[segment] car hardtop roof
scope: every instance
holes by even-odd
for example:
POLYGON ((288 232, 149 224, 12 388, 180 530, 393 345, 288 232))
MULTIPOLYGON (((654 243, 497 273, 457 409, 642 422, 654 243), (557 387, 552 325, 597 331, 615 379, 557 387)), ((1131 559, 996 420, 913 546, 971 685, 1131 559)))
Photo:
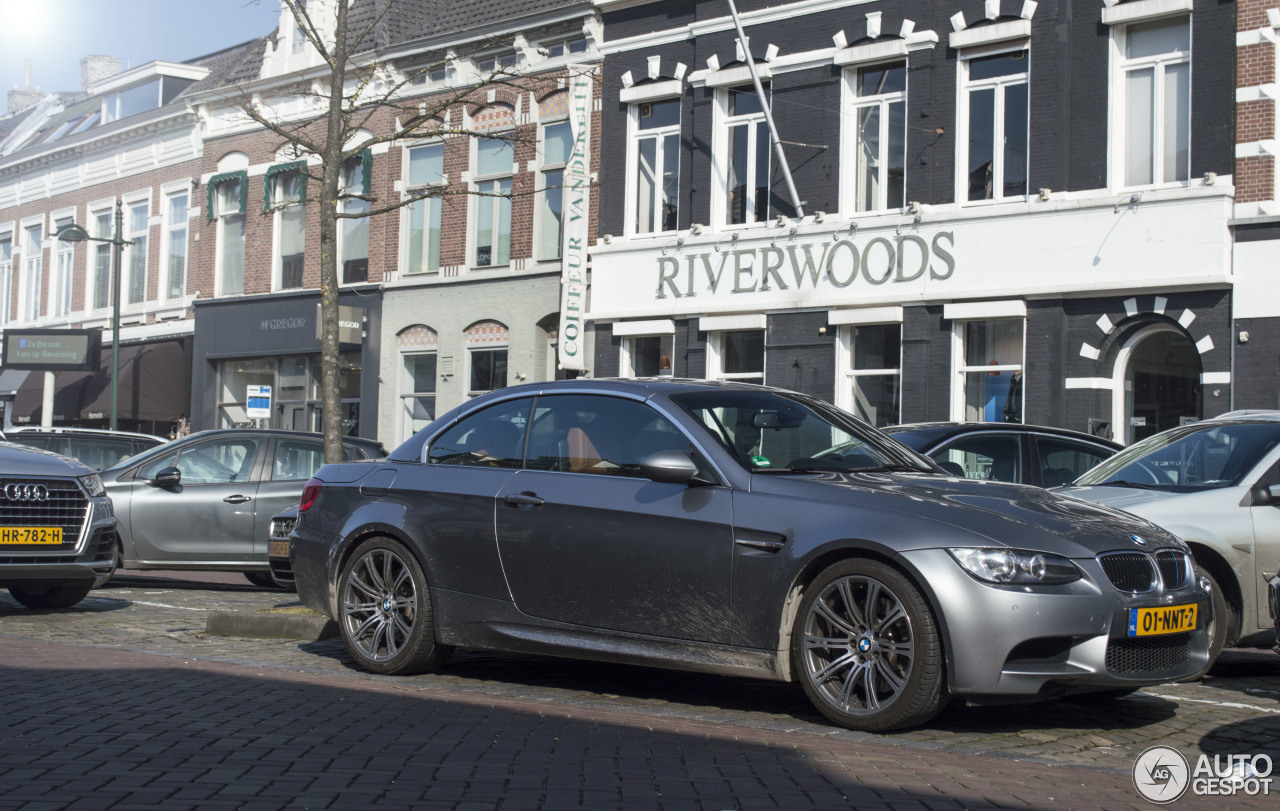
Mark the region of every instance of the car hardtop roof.
POLYGON ((79 434, 101 436, 113 436, 153 440, 161 443, 168 442, 168 438, 156 435, 137 432, 60 426, 17 426, 9 429, 10 434, 25 433, 40 433, 66 435, 79 434))
MULTIPOLYGON (((180 439, 187 440, 196 437, 207 437, 224 435, 267 436, 305 438, 323 440, 323 434, 318 432, 308 432, 286 429, 226 428, 224 429, 207 429, 190 434, 180 439)), ((343 436, 342 441, 346 444, 352 444, 372 448, 383 449, 382 443, 378 440, 360 437, 343 436)))
POLYGON ((732 390, 773 392, 788 394, 795 394, 788 390, 775 387, 729 380, 710 380, 664 377, 627 378, 615 377, 611 378, 580 378, 576 379, 527 383, 496 390, 488 394, 505 396, 537 393, 578 392, 609 390, 639 394, 676 393, 693 391, 732 390))
POLYGON ((1201 421, 1203 422, 1232 421, 1246 421, 1269 422, 1280 421, 1280 410, 1262 409, 1243 409, 1232 411, 1213 417, 1201 421))
POLYGON ((948 437, 983 431, 1010 432, 1026 431, 1075 438, 1118 449, 1122 446, 1109 439, 1070 429, 1035 424, 975 421, 971 422, 936 421, 932 422, 907 423, 889 426, 882 429, 885 433, 892 434, 910 431, 927 431, 935 433, 939 437, 948 437))

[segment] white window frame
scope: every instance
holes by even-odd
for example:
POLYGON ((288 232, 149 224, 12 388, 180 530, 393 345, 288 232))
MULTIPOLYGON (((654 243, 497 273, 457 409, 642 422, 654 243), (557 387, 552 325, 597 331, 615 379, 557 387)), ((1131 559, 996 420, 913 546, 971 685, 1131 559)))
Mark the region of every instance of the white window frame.
POLYGON ((52 272, 50 282, 50 315, 54 318, 66 318, 71 314, 73 307, 72 295, 75 276, 75 242, 52 238, 57 231, 59 221, 64 220, 75 224, 75 208, 52 212, 50 216, 49 232, 53 241, 52 248, 52 272))
MULTIPOLYGON (((613 325, 612 334, 620 339, 619 356, 619 376, 627 378, 636 378, 637 374, 634 367, 635 351, 635 340, 643 338, 657 338, 661 340, 660 355, 665 355, 673 364, 675 325, 674 320, 664 319, 648 321, 625 321, 617 322, 613 325)), ((671 374, 673 370, 669 370, 667 374, 671 374)))
POLYGON ((699 319, 698 329, 707 333, 706 352, 706 380, 728 380, 760 378, 763 383, 768 369, 767 326, 767 315, 763 313, 722 316, 705 316, 699 319), (723 370, 723 348, 724 334, 732 332, 757 332, 762 333, 763 347, 761 369, 759 373, 749 372, 730 373, 723 370))
POLYGON ((510 172, 479 175, 478 166, 480 140, 499 139, 513 133, 514 128, 505 127, 482 133, 470 140, 470 165, 472 169, 470 181, 471 190, 476 193, 474 203, 471 207, 471 220, 468 230, 468 248, 467 265, 470 269, 485 271, 512 266, 511 250, 512 244, 508 243, 508 256, 506 262, 497 262, 492 252, 490 264, 480 265, 478 256, 480 217, 481 206, 492 205, 493 223, 496 233, 490 251, 496 251, 497 229, 503 201, 507 203, 509 220, 508 229, 509 240, 513 241, 514 213, 511 198, 498 195, 484 196, 482 186, 487 183, 499 183, 504 179, 510 180, 511 192, 514 192, 514 179, 518 167, 515 157, 515 142, 507 141, 513 151, 510 172))
MULTIPOLYGON (((767 136, 762 145, 758 136, 760 129, 758 125, 766 122, 764 112, 729 116, 729 101, 733 92, 748 92, 753 96, 756 90, 749 85, 735 85, 718 88, 715 93, 712 154, 712 176, 711 219, 716 228, 730 230, 746 228, 770 220, 755 220, 754 178, 756 161, 755 157, 760 149, 766 150, 769 158, 769 171, 772 176, 773 162, 772 146, 767 136), (748 125, 748 152, 751 157, 748 161, 747 199, 744 205, 744 223, 729 223, 730 213, 727 198, 729 187, 729 129, 737 125, 748 125)), ((771 84, 766 89, 771 107, 773 96, 771 84)))
POLYGON ((12 319, 11 315, 13 303, 13 287, 14 283, 13 260, 15 241, 15 232, 14 223, 10 221, 0 226, 0 240, 8 239, 10 247, 10 254, 7 260, 0 258, 0 325, 8 324, 12 319))
POLYGON ((643 100, 629 105, 626 176, 624 197, 626 216, 623 233, 628 237, 650 237, 674 234, 679 226, 680 184, 680 140, 682 128, 683 100, 679 95, 643 100), (664 153, 661 147, 667 138, 676 137, 676 185, 675 196, 677 211, 676 229, 664 230, 656 227, 651 231, 640 231, 637 226, 639 211, 638 187, 640 176, 639 165, 640 143, 651 139, 657 142, 655 153, 657 163, 653 170, 657 192, 654 196, 653 222, 657 225, 663 221, 660 210, 662 178, 665 174, 664 153), (644 130, 640 126, 642 107, 675 101, 679 110, 676 124, 644 130))
MULTIPOLYGON (((96 241, 85 243, 90 246, 86 260, 86 285, 84 307, 86 313, 105 313, 110 311, 113 293, 112 276, 113 246, 108 243, 96 241), (97 259, 104 252, 107 258, 103 282, 106 292, 106 302, 100 307, 95 305, 95 296, 98 280, 97 259)), ((87 207, 87 218, 84 226, 90 235, 102 239, 114 239, 114 198, 91 202, 87 207), (98 218, 106 216, 106 233, 99 233, 98 218)))
MULTIPOLYGON (((441 212, 441 224, 440 245, 436 246, 438 254, 443 252, 443 224, 442 199, 439 195, 421 199, 424 207, 423 250, 423 270, 417 271, 410 267, 412 231, 412 205, 405 205, 402 210, 400 226, 401 230, 399 266, 405 276, 420 277, 439 276, 443 263, 438 261, 435 269, 431 268, 428 258, 430 251, 430 231, 429 226, 433 209, 441 212)), ((401 176, 404 180, 402 185, 401 200, 408 200, 416 192, 431 189, 445 189, 448 184, 448 176, 443 170, 443 154, 441 180, 433 183, 410 185, 411 152, 416 149, 439 147, 443 152, 447 152, 447 146, 444 140, 437 138, 406 143, 403 147, 401 176)))
POLYGON ((142 292, 140 301, 129 301, 133 285, 133 264, 135 253, 139 246, 134 244, 124 246, 122 254, 121 277, 121 287, 130 292, 121 300, 122 309, 131 310, 141 309, 147 304, 151 246, 152 195, 150 190, 146 190, 122 196, 124 221, 123 239, 135 242, 140 237, 145 238, 146 244, 142 248, 142 292), (144 229, 131 231, 133 207, 146 204, 147 210, 144 229))
POLYGON ((40 319, 40 310, 43 268, 43 244, 45 225, 44 216, 22 220, 21 228, 22 240, 20 283, 19 281, 19 321, 32 322, 40 319), (33 247, 30 241, 30 231, 36 228, 40 229, 40 238, 33 247))
POLYGON ((1141 17, 1112 26, 1110 47, 1109 130, 1111 135, 1109 139, 1111 187, 1116 190, 1163 188, 1182 188, 1190 185, 1191 145, 1194 77, 1191 57, 1194 47, 1194 30, 1189 12, 1166 17, 1141 17), (1128 98, 1126 78, 1129 72, 1148 68, 1153 70, 1152 109, 1153 127, 1151 153, 1153 183, 1129 184, 1127 180, 1127 122, 1128 98), (1188 76, 1188 150, 1185 180, 1164 180, 1163 142, 1164 138, 1163 123, 1165 78, 1168 67, 1186 63, 1188 76), (1174 20, 1184 21, 1188 31, 1189 50, 1184 52, 1173 51, 1134 59, 1125 58, 1129 25, 1174 20))
POLYGON ((1026 202, 1030 192, 1030 78, 1031 50, 1029 41, 1019 41, 986 48, 977 48, 961 52, 957 60, 957 117, 955 198, 962 206, 979 206, 1010 202, 1026 202), (994 107, 993 133, 1004 133, 1005 113, 1004 93, 1007 87, 1020 84, 1026 85, 1028 90, 1027 155, 1027 189, 1022 195, 1004 196, 1004 150, 993 148, 992 199, 969 200, 969 137, 970 129, 968 95, 973 90, 993 89, 995 98, 994 107), (975 81, 968 80, 971 60, 1025 51, 1026 69, 1022 73, 975 81))
POLYGON ((857 91, 859 70, 869 68, 887 68, 900 64, 906 69, 909 63, 905 57, 846 65, 843 73, 841 109, 849 112, 842 119, 842 150, 841 165, 847 167, 840 172, 841 211, 849 215, 886 211, 890 209, 887 199, 891 119, 890 108, 893 103, 902 103, 904 107, 903 132, 903 205, 906 201, 906 107, 909 90, 909 70, 906 77, 908 85, 903 91, 860 96, 857 91), (879 145, 879 188, 876 194, 876 203, 872 208, 860 209, 859 204, 862 197, 860 186, 861 178, 858 160, 861 148, 858 116, 861 109, 878 106, 880 118, 879 145))
POLYGON ((897 412, 888 424, 895 424, 901 421, 902 399, 901 395, 902 379, 902 322, 900 314, 897 320, 882 315, 865 321, 861 320, 851 321, 838 327, 838 340, 836 346, 836 356, 837 368, 843 376, 844 383, 837 388, 835 405, 850 413, 858 414, 853 391, 857 379, 861 377, 886 377, 891 375, 897 378, 899 394, 897 412), (898 327, 899 332, 899 351, 898 366, 894 368, 879 368, 861 369, 855 368, 855 333, 858 328, 874 326, 898 327))
MULTIPOLYGON (((272 287, 273 291, 299 290, 304 288, 304 283, 300 280, 299 286, 286 288, 283 285, 283 257, 281 252, 282 234, 282 227, 285 211, 296 206, 303 209, 302 238, 305 252, 306 227, 304 202, 299 200, 287 201, 283 200, 279 178, 297 173, 301 184, 301 170, 287 171, 272 176, 272 232, 273 236, 272 247, 272 287)), ((299 197, 305 196, 299 191, 299 197)))
POLYGON ((534 227, 534 240, 535 262, 561 262, 562 255, 567 196, 563 181, 563 174, 572 151, 572 129, 567 116, 558 116, 538 123, 538 154, 541 158, 536 179, 538 195, 534 198, 541 202, 535 206, 534 227), (545 220, 548 216, 545 194, 549 188, 547 174, 552 172, 561 172, 561 201, 560 210, 561 222, 553 257, 547 255, 547 243, 544 237, 545 220), (569 127, 570 141, 569 153, 564 162, 552 163, 545 162, 546 153, 546 129, 558 125, 569 127))
POLYGON ((958 422, 968 422, 965 412, 967 375, 971 373, 1006 372, 1023 374, 1022 412, 1025 416, 1025 375, 1027 334, 1025 302, 984 302, 972 304, 948 305, 944 308, 944 319, 952 320, 952 363, 951 420, 958 422), (1019 363, 979 366, 966 365, 965 329, 970 322, 1021 321, 1022 331, 1021 359, 1019 363))
MULTIPOLYGON (((346 237, 344 224, 352 220, 338 218, 337 223, 336 243, 339 284, 343 286, 367 284, 373 282, 371 269, 372 235, 370 227, 364 258, 366 264, 365 279, 349 281, 346 279, 344 254, 346 237)), ((340 170, 339 185, 340 193, 350 193, 344 177, 347 164, 357 163, 361 164, 361 171, 365 173, 363 150, 345 160, 340 170)), ((356 200, 346 199, 339 202, 340 210, 346 214, 351 206, 366 205, 371 211, 372 205, 366 200, 356 200)), ((355 194, 363 195, 363 186, 369 186, 372 191, 372 177, 363 177, 360 189, 355 190, 355 194)), ((371 227, 372 218, 366 216, 364 222, 371 227)), ((372 161, 370 163, 366 173, 372 175, 372 161)))
MULTIPOLYGON (((411 427, 413 422, 412 403, 419 397, 428 393, 413 391, 413 381, 408 368, 408 358, 430 355, 436 357, 437 366, 435 391, 429 393, 436 403, 439 399, 440 356, 438 348, 424 349, 416 347, 410 351, 400 350, 399 355, 399 397, 401 406, 400 411, 401 417, 397 424, 398 441, 403 443, 417 432, 411 427)), ((438 408, 434 411, 439 414, 438 408)))
POLYGON ((471 378, 473 353, 480 352, 501 350, 507 352, 507 383, 503 388, 511 387, 511 364, 510 341, 506 342, 485 342, 469 343, 465 344, 466 354, 466 365, 464 381, 466 388, 467 399, 473 399, 487 393, 501 389, 474 390, 470 388, 471 378))
POLYGON ((175 301, 183 299, 186 294, 188 274, 190 268, 191 218, 199 213, 199 205, 193 205, 195 199, 190 180, 175 184, 167 184, 161 188, 162 213, 163 221, 162 226, 161 267, 158 282, 158 300, 175 301), (184 258, 180 291, 177 296, 170 295, 170 271, 169 260, 175 239, 174 234, 180 228, 182 232, 183 250, 184 258), (171 217, 171 199, 183 195, 187 196, 186 217, 181 223, 175 223, 171 217))
MULTIPOLYGON (((214 200, 218 207, 215 211, 216 227, 216 244, 214 272, 215 276, 215 288, 217 296, 243 295, 247 276, 247 203, 239 210, 222 211, 221 206, 221 195, 219 190, 214 190, 214 200), (228 291, 224 289, 223 265, 226 258, 226 220, 238 216, 245 220, 246 238, 242 244, 243 254, 241 260, 244 267, 241 280, 241 289, 236 291, 228 291)), ((232 180, 224 180, 218 185, 231 184, 232 180)), ((240 181, 247 184, 247 179, 242 177, 240 181)))

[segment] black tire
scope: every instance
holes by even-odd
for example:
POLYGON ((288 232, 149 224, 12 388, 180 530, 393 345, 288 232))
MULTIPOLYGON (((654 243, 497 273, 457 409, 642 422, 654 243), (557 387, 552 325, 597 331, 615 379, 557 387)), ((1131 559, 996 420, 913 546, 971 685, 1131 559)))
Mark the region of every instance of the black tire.
POLYGON ((242 573, 249 582, 255 586, 262 588, 277 589, 278 587, 274 580, 268 572, 252 571, 247 571, 242 573))
POLYGON ((24 588, 10 585, 9 590, 12 596, 26 607, 33 609, 57 609, 71 607, 82 601, 92 589, 92 581, 83 583, 57 584, 41 587, 24 588))
POLYGON ((947 696, 941 643, 933 613, 920 591, 896 569, 877 561, 854 559, 836 563, 821 572, 807 588, 792 630, 792 659, 796 674, 813 705, 835 724, 861 731, 882 732, 922 725, 944 708, 947 696))
POLYGON ((1211 668, 1225 647, 1226 639, 1235 618, 1233 607, 1228 604, 1216 578, 1205 568, 1197 567, 1197 572, 1208 580, 1212 589, 1211 595, 1213 616, 1208 628, 1209 638, 1209 661, 1200 671, 1180 681, 1192 682, 1201 680, 1211 668))
POLYGON ((453 648, 436 642, 430 591, 423 571, 414 556, 401 545, 387 538, 375 538, 360 544, 343 568, 338 581, 338 625, 346 647, 361 668, 378 674, 405 675, 435 670, 446 660, 453 648))

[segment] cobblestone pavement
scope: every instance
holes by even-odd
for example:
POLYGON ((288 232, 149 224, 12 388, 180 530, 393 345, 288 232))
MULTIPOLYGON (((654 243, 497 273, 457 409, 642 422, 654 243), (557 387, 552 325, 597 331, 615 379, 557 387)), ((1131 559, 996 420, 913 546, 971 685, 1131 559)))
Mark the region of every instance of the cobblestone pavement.
MULTIPOLYGON (((294 595, 254 588, 237 575, 170 578, 124 574, 70 611, 28 612, 0 590, 0 689, 5 697, 0 754, 0 808, 213 807, 223 808, 334 807, 614 808, 887 807, 1149 807, 1133 789, 1129 771, 1137 754, 1153 744, 1173 745, 1184 754, 1268 754, 1280 762, 1280 656, 1267 651, 1229 651, 1202 683, 1163 685, 1111 702, 1082 699, 1009 707, 950 707, 927 727, 887 736, 833 729, 812 710, 798 686, 512 654, 459 651, 441 673, 401 678, 377 677, 355 670, 340 641, 255 640, 217 637, 203 633, 209 610, 258 610, 295 604, 294 595)), ((1268 798, 1182 799, 1175 807, 1277 807, 1275 794, 1268 798)))

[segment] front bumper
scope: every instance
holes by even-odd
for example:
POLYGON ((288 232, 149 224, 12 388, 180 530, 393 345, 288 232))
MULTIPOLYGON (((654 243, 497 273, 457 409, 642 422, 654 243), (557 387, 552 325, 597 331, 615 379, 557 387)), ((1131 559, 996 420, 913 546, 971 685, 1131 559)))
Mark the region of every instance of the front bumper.
POLYGON ((114 518, 109 524, 95 527, 80 552, 73 554, 7 554, 0 551, 0 588, 35 584, 92 582, 92 588, 102 587, 115 572, 115 551, 119 543, 114 518))
POLYGON ((1106 689, 1134 688, 1186 678, 1204 668, 1208 662, 1208 628, 1212 610, 1210 596, 1194 584, 1181 589, 1134 594, 1117 591, 1095 560, 1074 561, 1085 573, 1081 580, 1062 586, 1036 587, 988 585, 967 574, 944 549, 904 552, 903 557, 926 585, 941 616, 951 692, 969 700, 1035 698, 1106 689), (1166 636, 1128 636, 1129 608, 1197 604, 1197 625, 1194 630, 1166 636))

